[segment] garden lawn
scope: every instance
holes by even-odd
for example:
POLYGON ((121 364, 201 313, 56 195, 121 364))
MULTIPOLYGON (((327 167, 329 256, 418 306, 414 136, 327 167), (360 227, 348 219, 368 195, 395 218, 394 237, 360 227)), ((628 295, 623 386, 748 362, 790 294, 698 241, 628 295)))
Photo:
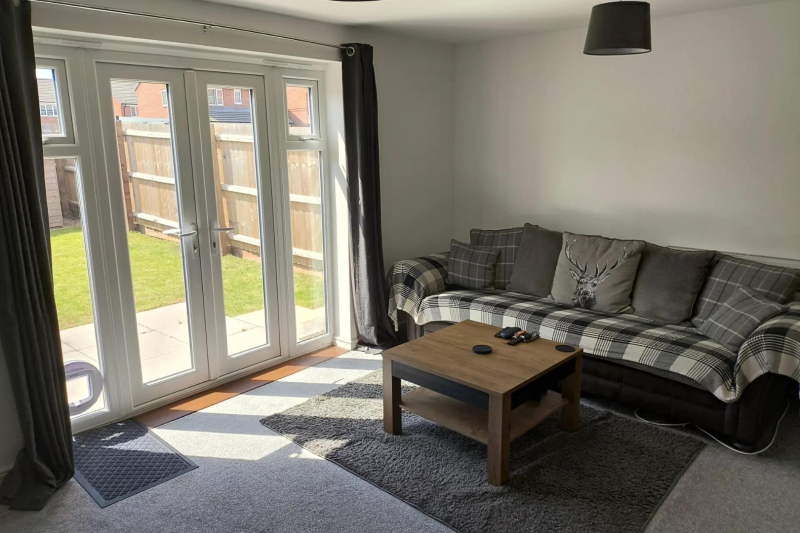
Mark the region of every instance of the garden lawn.
MULTIPOLYGON (((180 249, 177 243, 147 236, 137 232, 129 232, 128 237, 137 313, 185 301, 180 249)), ((62 330, 93 322, 83 235, 80 227, 51 230, 51 240, 55 296, 59 318, 59 325, 62 330)), ((254 261, 244 260, 232 255, 222 257, 223 278, 226 315, 233 317, 263 309, 263 300, 260 264, 254 261)), ((295 271, 294 277, 296 305, 312 309, 324 306, 324 287, 322 277, 295 271)))

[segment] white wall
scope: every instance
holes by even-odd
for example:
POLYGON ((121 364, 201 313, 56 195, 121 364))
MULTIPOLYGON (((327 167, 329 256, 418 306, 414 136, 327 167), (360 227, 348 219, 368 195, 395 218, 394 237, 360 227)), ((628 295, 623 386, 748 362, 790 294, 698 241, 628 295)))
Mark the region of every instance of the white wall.
POLYGON ((800 2, 788 1, 652 20, 653 52, 637 57, 584 57, 585 28, 462 46, 456 50, 456 97, 454 225, 456 236, 466 238, 470 227, 500 228, 530 222, 555 229, 651 240, 657 243, 800 259, 800 2))

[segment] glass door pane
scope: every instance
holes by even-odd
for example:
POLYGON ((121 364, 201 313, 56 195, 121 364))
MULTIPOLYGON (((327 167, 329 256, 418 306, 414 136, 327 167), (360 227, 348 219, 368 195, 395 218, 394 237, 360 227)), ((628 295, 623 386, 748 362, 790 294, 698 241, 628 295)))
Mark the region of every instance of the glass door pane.
POLYGON ((103 115, 105 144, 115 149, 118 159, 107 163, 109 174, 117 180, 111 192, 117 194, 115 237, 123 302, 125 336, 134 405, 138 405, 210 379, 205 330, 204 305, 194 182, 183 71, 128 65, 103 64, 98 67, 99 84, 106 87, 103 115))
POLYGON ((77 158, 44 159, 45 186, 49 219, 54 289, 67 382, 67 391, 71 418, 90 415, 107 409, 107 400, 104 376, 105 370, 96 332, 86 239, 83 217, 84 210, 83 191, 77 158))
POLYGON ((320 152, 290 150, 287 154, 288 174, 290 201, 290 220, 292 236, 292 259, 297 342, 302 342, 326 333, 325 279, 324 264, 324 241, 322 207, 320 152))
POLYGON ((264 87, 263 77, 205 72, 198 74, 198 99, 200 106, 202 149, 206 169, 214 169, 204 176, 207 191, 212 191, 207 200, 207 210, 211 219, 209 224, 214 286, 216 311, 211 322, 215 323, 221 373, 226 373, 279 355, 277 328, 277 308, 271 187, 269 172, 264 87))

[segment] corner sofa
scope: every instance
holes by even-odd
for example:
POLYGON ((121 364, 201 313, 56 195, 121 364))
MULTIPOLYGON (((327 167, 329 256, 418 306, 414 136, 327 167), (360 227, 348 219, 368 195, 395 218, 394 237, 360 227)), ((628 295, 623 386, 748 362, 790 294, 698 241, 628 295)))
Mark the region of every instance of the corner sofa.
POLYGON ((582 393, 612 399, 676 421, 694 424, 715 434, 743 451, 759 450, 771 438, 792 394, 796 396, 800 379, 800 301, 796 297, 786 305, 786 311, 760 324, 735 352, 703 335, 688 323, 668 324, 631 314, 610 314, 559 303, 550 298, 502 290, 465 289, 448 284, 448 252, 397 262, 388 272, 389 300, 388 314, 398 330, 402 313, 406 315, 407 337, 411 340, 468 319, 499 327, 514 326, 538 333, 544 338, 579 346, 585 350, 582 393))

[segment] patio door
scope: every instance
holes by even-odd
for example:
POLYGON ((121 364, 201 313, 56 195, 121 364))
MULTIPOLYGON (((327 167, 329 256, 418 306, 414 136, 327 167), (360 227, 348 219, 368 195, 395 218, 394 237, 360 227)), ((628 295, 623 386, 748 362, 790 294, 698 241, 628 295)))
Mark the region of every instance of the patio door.
POLYGON ((112 226, 107 233, 111 238, 122 306, 121 329, 129 381, 120 385, 122 392, 130 394, 133 408, 279 355, 275 266, 266 125, 266 100, 263 81, 260 77, 199 72, 181 69, 98 62, 97 67, 98 92, 111 205, 112 226))

